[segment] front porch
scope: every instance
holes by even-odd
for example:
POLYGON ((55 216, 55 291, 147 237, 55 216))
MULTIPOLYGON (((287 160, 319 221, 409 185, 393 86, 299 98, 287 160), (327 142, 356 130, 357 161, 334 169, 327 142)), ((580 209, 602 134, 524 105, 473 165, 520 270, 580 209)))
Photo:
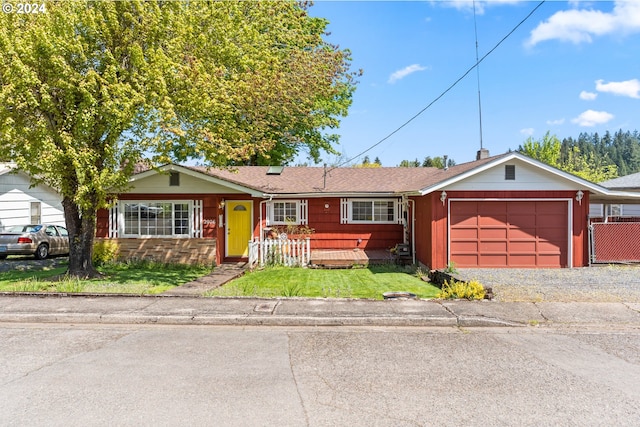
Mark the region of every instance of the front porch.
POLYGON ((376 249, 377 250, 357 249, 319 249, 311 251, 310 264, 312 266, 327 268, 343 268, 355 266, 366 266, 370 264, 377 264, 392 263, 396 262, 396 256, 388 250, 376 249))

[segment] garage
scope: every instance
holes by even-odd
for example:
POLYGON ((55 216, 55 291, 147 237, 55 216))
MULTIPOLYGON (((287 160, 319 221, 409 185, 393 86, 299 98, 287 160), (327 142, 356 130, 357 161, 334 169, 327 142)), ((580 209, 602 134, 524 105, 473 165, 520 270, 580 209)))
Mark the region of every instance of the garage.
POLYGON ((569 204, 567 200, 502 200, 498 201, 476 200, 451 200, 449 211, 449 259, 455 263, 456 267, 466 268, 481 267, 556 268, 568 266, 569 243, 569 204))

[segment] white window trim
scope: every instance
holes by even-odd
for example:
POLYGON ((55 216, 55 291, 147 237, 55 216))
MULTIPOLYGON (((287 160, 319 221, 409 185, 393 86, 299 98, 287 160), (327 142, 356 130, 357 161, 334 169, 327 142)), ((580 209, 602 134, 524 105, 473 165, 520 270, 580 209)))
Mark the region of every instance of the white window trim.
MULTIPOLYGON (((202 237, 202 200, 120 200, 115 206, 111 208, 109 218, 109 233, 110 237, 134 238, 185 238, 202 237), (131 234, 125 234, 124 204, 147 204, 150 203, 162 203, 181 204, 188 204, 189 220, 188 226, 189 233, 185 234, 157 235, 131 234), (117 228, 113 227, 113 219, 117 219, 117 228)), ((172 225, 172 230, 174 229, 174 225, 172 225)))
POLYGON ((341 224, 399 224, 403 223, 402 202, 400 198, 343 198, 341 201, 341 224), (360 220, 353 220, 353 202, 371 202, 372 204, 375 202, 394 202, 394 218, 392 221, 360 220))
POLYGON ((308 205, 307 200, 297 200, 293 199, 289 200, 283 200, 273 200, 268 203, 267 214, 267 226, 276 225, 306 225, 308 222, 308 205), (282 221, 276 221, 273 219, 275 215, 274 210, 276 203, 294 203, 296 211, 296 222, 282 221))

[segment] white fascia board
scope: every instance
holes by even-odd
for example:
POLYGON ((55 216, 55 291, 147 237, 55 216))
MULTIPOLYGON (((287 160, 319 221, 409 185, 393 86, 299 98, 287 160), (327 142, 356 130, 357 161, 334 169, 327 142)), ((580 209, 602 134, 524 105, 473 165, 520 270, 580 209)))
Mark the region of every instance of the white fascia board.
MULTIPOLYGON (((262 197, 263 192, 237 184, 200 172, 174 164, 167 164, 156 168, 159 170, 164 172, 173 171, 179 172, 193 177, 199 179, 251 195, 253 197, 262 197)), ((131 177, 130 182, 139 181, 148 177, 158 174, 158 170, 152 169, 138 174, 131 177)))
POLYGON ((396 193, 398 192, 390 193, 387 192, 383 193, 374 193, 368 192, 352 193, 330 192, 325 193, 317 192, 319 193, 312 192, 314 193, 263 193, 262 198, 283 199, 306 198, 394 198, 401 197, 406 193, 396 193))
POLYGON ((543 163, 517 152, 513 152, 495 160, 456 176, 420 190, 421 195, 425 195, 466 179, 477 174, 516 159, 525 163, 543 170, 549 173, 576 184, 578 188, 586 189, 595 194, 617 196, 616 192, 611 191, 604 187, 586 180, 543 163))
POLYGON ((0 163, 0 175, 6 174, 7 173, 13 170, 17 167, 16 163, 12 162, 7 162, 5 163, 0 163))

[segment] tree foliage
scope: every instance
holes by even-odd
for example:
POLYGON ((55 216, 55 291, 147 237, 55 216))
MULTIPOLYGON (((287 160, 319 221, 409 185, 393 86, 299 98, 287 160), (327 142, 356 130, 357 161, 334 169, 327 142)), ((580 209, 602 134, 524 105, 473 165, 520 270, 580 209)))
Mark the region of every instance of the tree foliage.
POLYGON ((327 44, 322 38, 328 21, 310 17, 304 5, 291 1, 263 2, 156 2, 135 0, 114 2, 98 1, 46 2, 46 13, 28 15, 0 14, 0 158, 10 158, 32 176, 60 191, 71 238, 70 275, 95 275, 91 260, 96 210, 109 204, 109 195, 126 189, 135 164, 146 155, 155 163, 196 158, 209 165, 226 165, 247 162, 286 163, 304 146, 315 160, 323 150, 332 152, 336 136, 327 133, 347 111, 355 85, 354 74, 349 71, 349 52, 327 44))
POLYGON ((568 161, 576 149, 585 156, 591 159, 598 164, 611 164, 616 165, 619 177, 634 173, 640 172, 640 135, 637 130, 632 132, 619 130, 612 135, 608 130, 601 138, 598 133, 589 134, 581 133, 576 140, 570 137, 563 139, 561 147, 561 153, 560 158, 562 162, 568 161))
POLYGON ((618 176, 618 168, 606 155, 602 156, 596 156, 593 151, 587 150, 581 151, 580 147, 576 145, 570 146, 561 141, 554 135, 547 132, 542 140, 535 140, 531 137, 527 139, 523 145, 519 147, 519 151, 526 155, 549 165, 573 174, 587 180, 594 182, 601 182, 618 176))
POLYGON ((377 168, 382 167, 382 163, 378 157, 375 158, 373 162, 371 162, 369 157, 365 156, 360 164, 353 165, 355 166, 353 167, 360 168, 377 168))
POLYGON ((559 167, 560 157, 561 143, 555 135, 550 135, 550 132, 547 132, 542 140, 534 140, 531 136, 526 140, 523 145, 519 147, 519 151, 527 156, 540 161, 551 166, 559 167))
POLYGON ((440 169, 445 169, 445 161, 447 167, 451 167, 457 164, 453 159, 445 159, 445 157, 438 157, 440 156, 433 157, 427 156, 421 163, 417 158, 413 161, 407 160, 403 160, 399 163, 398 167, 432 167, 440 169))

